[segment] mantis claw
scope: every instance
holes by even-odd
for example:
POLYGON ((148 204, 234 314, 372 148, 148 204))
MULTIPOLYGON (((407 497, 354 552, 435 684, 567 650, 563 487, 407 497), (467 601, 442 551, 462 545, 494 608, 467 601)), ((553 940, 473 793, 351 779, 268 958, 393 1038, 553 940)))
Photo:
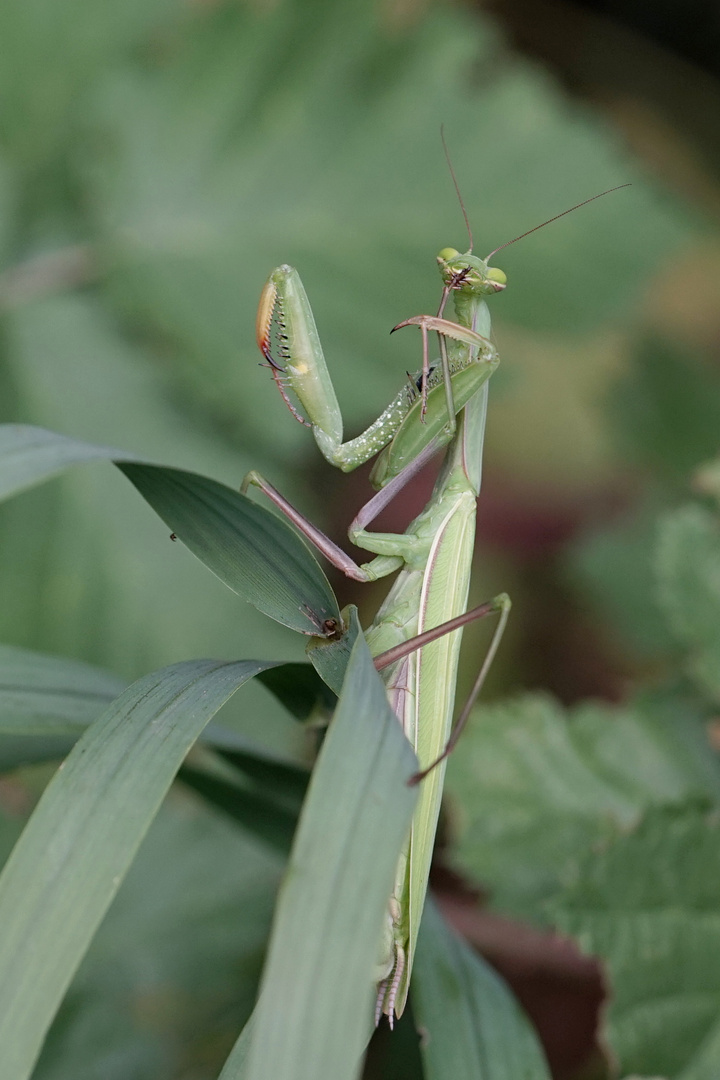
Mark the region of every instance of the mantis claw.
POLYGON ((270 369, 279 373, 285 373, 285 368, 277 363, 272 356, 270 349, 269 341, 263 341, 260 345, 261 350, 267 362, 266 364, 260 363, 258 366, 271 368, 270 369))

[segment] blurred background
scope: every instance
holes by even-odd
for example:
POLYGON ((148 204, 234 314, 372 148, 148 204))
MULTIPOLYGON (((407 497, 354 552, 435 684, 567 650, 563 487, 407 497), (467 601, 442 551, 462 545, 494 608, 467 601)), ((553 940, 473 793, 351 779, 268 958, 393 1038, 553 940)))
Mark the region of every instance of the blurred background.
MULTIPOLYGON (((591 698, 615 703, 671 677, 680 651, 658 607, 653 555, 658 518, 690 495, 693 471, 720 450, 720 139, 718 134, 720 17, 713 3, 529 0, 463 4, 416 0, 131 0, 112 6, 88 0, 10 0, 0 7, 0 417, 116 446, 235 485, 256 467, 338 540, 369 491, 366 475, 336 476, 279 398, 254 344, 254 310, 268 272, 283 261, 301 270, 351 436, 375 418, 419 361, 419 336, 388 333, 394 323, 438 306, 436 252, 444 246, 467 247, 465 229, 439 139, 443 123, 480 256, 606 187, 632 183, 504 250, 494 261, 508 274, 508 289, 490 302, 502 366, 493 380, 474 590, 476 604, 502 589, 511 593, 515 609, 487 696, 541 690, 565 706, 591 698)), ((42 1080, 212 1077, 250 1006, 281 865, 259 845, 187 797, 174 796, 154 827, 59 1017, 36 1076, 42 1080)), ((169 662, 197 656, 302 658, 303 642, 240 602, 193 559, 113 468, 93 465, 17 498, 0 511, 0 639, 7 643, 89 661, 130 680, 169 662)), ((248 687, 228 709, 225 721, 278 751, 303 754, 302 738, 263 689, 248 687)), ((3 781, 0 839, 7 850, 33 797, 26 782, 3 781)), ((401 529, 429 495, 431 471, 384 520, 401 529)), ((333 581, 342 602, 357 601, 369 618, 384 592, 333 581)), ((480 626, 468 633, 462 683, 471 683, 488 632, 480 626)), ((557 1076, 578 1076, 578 1054, 555 1062, 557 1076)), ((526 915, 521 892, 508 888, 508 907, 526 915)))

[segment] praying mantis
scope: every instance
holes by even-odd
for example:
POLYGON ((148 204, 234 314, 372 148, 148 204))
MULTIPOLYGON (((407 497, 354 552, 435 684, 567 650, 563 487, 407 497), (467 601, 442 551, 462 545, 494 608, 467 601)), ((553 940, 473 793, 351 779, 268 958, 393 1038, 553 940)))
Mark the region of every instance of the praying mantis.
POLYGON ((373 424, 359 437, 343 443, 342 420, 310 305, 297 270, 284 264, 272 272, 262 292, 257 319, 257 341, 286 404, 298 421, 311 427, 318 446, 328 462, 348 472, 378 454, 370 479, 379 492, 361 509, 347 532, 352 543, 376 556, 360 566, 316 528, 256 471, 246 475, 243 492, 251 485, 260 488, 330 562, 354 580, 368 582, 398 572, 395 582, 364 636, 382 674, 389 701, 422 766, 412 782, 422 782, 409 837, 398 863, 377 963, 376 1024, 384 1013, 392 1026, 406 1004, 441 801, 446 758, 468 716, 499 645, 512 604, 503 593, 473 611, 466 612, 475 531, 476 503, 480 490, 489 379, 500 361, 492 341, 488 298, 506 289, 506 274, 489 263, 500 247, 483 260, 475 256, 466 212, 459 199, 471 239, 466 253, 447 247, 436 257, 444 286, 437 315, 414 316, 393 329, 416 324, 422 332, 423 358, 421 374, 405 386, 373 424), (368 531, 368 526, 404 485, 443 447, 446 453, 431 499, 403 534, 368 531), (454 727, 452 723, 462 624, 493 612, 499 616, 489 649, 467 703, 454 727), (437 334, 440 358, 437 365, 429 364, 429 334, 437 334), (455 321, 444 316, 451 295, 455 310, 455 321), (273 323, 277 331, 274 356, 273 323))

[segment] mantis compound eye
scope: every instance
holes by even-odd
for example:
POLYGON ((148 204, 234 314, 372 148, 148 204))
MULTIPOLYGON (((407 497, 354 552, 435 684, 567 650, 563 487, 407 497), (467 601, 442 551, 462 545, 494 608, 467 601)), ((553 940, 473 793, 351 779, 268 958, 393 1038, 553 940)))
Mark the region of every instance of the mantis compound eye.
POLYGON ((495 283, 501 286, 505 286, 507 283, 507 278, 504 272, 497 268, 488 267, 486 276, 488 281, 495 283))
POLYGON ((437 259, 447 262, 459 256, 459 253, 455 248, 448 247, 441 250, 438 254, 437 259))

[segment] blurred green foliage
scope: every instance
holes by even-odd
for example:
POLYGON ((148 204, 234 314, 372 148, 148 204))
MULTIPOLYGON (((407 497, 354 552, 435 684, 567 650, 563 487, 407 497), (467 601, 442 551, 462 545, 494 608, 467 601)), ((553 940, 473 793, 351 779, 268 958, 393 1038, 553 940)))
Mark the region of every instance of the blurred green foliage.
MULTIPOLYGON (((708 222, 647 172, 603 119, 563 97, 548 72, 511 52, 494 23, 461 7, 324 0, 92 3, 11 0, 0 8, 0 420, 25 422, 120 447, 236 485, 251 466, 264 472, 319 522, 340 536, 355 507, 317 459, 307 432, 292 422, 259 362, 253 334, 256 299, 269 270, 282 261, 298 266, 308 290, 350 432, 374 418, 419 360, 416 339, 387 337, 391 325, 437 305, 436 250, 465 244, 464 229, 438 139, 443 122, 481 255, 601 189, 631 180, 633 184, 500 253, 510 287, 492 306, 501 357, 486 453, 489 500, 480 504, 486 543, 478 563, 480 600, 507 586, 515 595, 514 626, 524 626, 532 606, 538 519, 573 542, 552 546, 553 570, 600 626, 601 658, 631 684, 651 676, 653 685, 617 710, 589 703, 568 714, 550 697, 524 698, 486 713, 451 772, 463 866, 492 887, 496 905, 539 921, 558 920, 608 957, 611 978, 622 980, 642 936, 623 925, 623 957, 589 917, 591 870, 609 892, 620 864, 628 878, 642 859, 664 861, 662 830, 681 848, 712 831, 700 808, 720 802, 715 763, 704 738, 704 723, 718 702, 718 519, 705 503, 688 503, 690 472, 719 451, 720 381, 702 333, 681 332, 693 278, 688 269, 708 222)), ((196 804, 172 800, 153 830, 57 1020, 37 1080, 103 1076, 195 1080, 214 1076, 252 1000, 277 872, 271 857, 196 804)), ((300 657, 302 642, 239 601, 190 557, 114 470, 94 465, 4 505, 0 513, 0 641, 97 663, 126 679, 193 655, 300 657)), ((642 971, 630 1021, 622 992, 609 1023, 613 1045, 627 1068, 701 1080, 700 1049, 720 1014, 714 988, 663 1057, 642 971)), ((274 747, 301 752, 297 728, 263 689, 248 688, 224 720, 274 747)), ((513 630, 498 682, 526 686, 528 658, 513 630)), ((689 943, 717 967, 717 945, 687 917, 689 943)), ((691 888, 674 901, 685 916, 698 904, 691 888)), ((682 964, 686 942, 679 934, 667 966, 682 964)), ((16 829, 9 808, 0 822, 3 845, 16 829)), ((633 893, 625 905, 628 921, 645 898, 633 893)), ((720 898, 709 886, 702 903, 717 912, 720 898)), ((689 1000, 706 972, 683 985, 689 1000)))

